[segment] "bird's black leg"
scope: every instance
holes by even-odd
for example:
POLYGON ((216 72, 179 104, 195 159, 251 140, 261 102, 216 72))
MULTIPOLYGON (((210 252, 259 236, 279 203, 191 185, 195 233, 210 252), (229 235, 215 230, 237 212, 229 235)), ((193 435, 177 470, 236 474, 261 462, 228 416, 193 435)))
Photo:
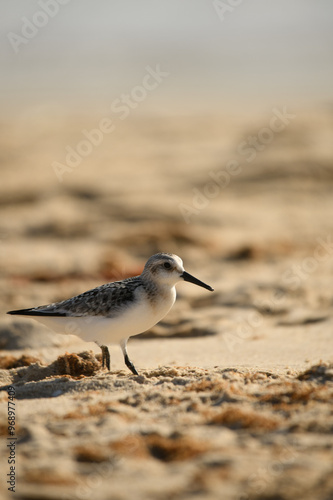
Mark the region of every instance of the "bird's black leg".
POLYGON ((127 342, 128 339, 123 339, 125 340, 122 340, 120 345, 124 356, 124 360, 126 365, 131 371, 134 375, 139 375, 135 367, 131 361, 130 360, 128 355, 126 346, 127 342))
POLYGON ((125 354, 124 358, 126 366, 129 368, 134 375, 139 375, 135 367, 131 361, 130 360, 128 356, 128 354, 125 354))
POLYGON ((101 345, 102 355, 102 366, 103 368, 106 366, 108 370, 109 372, 111 368, 110 361, 110 353, 108 347, 104 345, 101 345))

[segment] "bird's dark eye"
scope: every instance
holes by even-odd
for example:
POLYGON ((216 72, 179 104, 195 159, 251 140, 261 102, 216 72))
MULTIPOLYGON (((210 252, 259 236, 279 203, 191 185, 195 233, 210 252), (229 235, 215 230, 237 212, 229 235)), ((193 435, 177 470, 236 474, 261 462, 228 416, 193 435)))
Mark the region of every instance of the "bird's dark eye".
POLYGON ((164 268, 167 269, 171 269, 171 264, 169 262, 165 262, 163 265, 164 268))

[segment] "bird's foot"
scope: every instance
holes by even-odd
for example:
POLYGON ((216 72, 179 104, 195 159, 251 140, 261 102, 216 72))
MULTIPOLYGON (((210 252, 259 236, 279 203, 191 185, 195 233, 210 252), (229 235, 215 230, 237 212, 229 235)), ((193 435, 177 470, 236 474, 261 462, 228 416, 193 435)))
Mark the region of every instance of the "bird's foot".
POLYGON ((127 354, 124 357, 125 363, 126 365, 131 371, 134 375, 139 375, 139 374, 136 369, 132 362, 130 360, 127 354))
POLYGON ((101 345, 102 357, 102 365, 103 369, 105 366, 109 372, 111 368, 110 361, 110 355, 108 347, 104 345, 101 345))

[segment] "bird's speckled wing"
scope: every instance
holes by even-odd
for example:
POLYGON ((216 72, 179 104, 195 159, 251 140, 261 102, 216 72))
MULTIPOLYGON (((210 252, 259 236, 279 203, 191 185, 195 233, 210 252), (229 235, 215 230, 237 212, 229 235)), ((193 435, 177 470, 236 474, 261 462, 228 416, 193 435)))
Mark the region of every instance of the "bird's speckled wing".
POLYGON ((14 311, 10 313, 33 316, 67 316, 72 317, 95 316, 104 316, 111 317, 117 314, 119 310, 128 306, 135 300, 135 293, 138 288, 143 286, 140 276, 137 276, 123 280, 106 284, 85 292, 72 298, 59 302, 34 308, 14 311))

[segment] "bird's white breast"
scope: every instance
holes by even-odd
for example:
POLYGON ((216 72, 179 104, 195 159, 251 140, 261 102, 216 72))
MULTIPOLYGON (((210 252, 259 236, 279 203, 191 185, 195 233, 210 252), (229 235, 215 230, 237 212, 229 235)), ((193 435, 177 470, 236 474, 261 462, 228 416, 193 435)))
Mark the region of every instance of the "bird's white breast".
POLYGON ((168 313, 175 301, 176 295, 175 286, 166 290, 153 300, 149 300, 146 295, 140 294, 132 304, 121 309, 114 317, 110 318, 101 316, 65 317, 58 317, 36 316, 34 319, 55 331, 65 334, 72 334, 77 335, 85 341, 89 342, 96 341, 101 344, 107 345, 112 344, 119 343, 122 339, 142 333, 156 324, 168 313))

